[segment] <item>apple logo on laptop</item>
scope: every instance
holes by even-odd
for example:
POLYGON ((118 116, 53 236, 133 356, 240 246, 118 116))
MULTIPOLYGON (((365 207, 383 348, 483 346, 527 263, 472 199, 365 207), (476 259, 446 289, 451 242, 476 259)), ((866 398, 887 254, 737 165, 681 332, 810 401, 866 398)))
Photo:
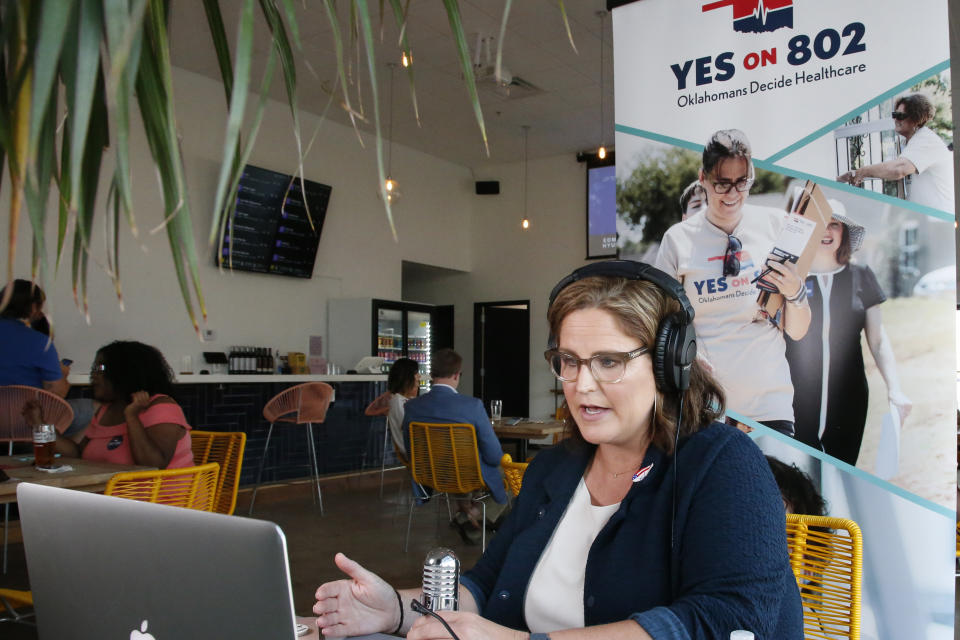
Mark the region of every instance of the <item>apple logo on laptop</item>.
POLYGON ((143 620, 140 627, 140 631, 134 630, 130 632, 129 640, 155 640, 154 636, 147 632, 148 624, 148 620, 143 620))

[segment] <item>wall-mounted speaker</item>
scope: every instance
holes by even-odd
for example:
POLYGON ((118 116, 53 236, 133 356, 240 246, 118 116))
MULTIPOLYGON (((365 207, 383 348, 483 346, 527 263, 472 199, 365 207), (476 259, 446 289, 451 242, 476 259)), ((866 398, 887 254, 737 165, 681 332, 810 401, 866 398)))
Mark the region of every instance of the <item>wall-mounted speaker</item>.
POLYGON ((500 193, 500 182, 495 180, 493 181, 475 181, 476 195, 496 195, 500 193))

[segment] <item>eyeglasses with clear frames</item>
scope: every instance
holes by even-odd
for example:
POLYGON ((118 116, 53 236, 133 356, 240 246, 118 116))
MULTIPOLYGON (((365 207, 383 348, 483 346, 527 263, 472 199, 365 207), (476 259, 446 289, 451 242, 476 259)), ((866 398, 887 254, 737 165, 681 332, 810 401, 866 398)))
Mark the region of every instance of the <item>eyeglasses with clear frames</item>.
POLYGON ((106 366, 101 363, 92 365, 90 372, 90 376, 97 374, 103 374, 106 370, 106 366))
POLYGON ((627 362, 650 351, 647 347, 641 347, 629 352, 617 352, 599 353, 587 358, 579 358, 574 355, 555 349, 548 349, 544 355, 554 375, 562 382, 575 382, 581 365, 589 363, 590 372, 597 381, 607 383, 619 383, 625 375, 627 362))

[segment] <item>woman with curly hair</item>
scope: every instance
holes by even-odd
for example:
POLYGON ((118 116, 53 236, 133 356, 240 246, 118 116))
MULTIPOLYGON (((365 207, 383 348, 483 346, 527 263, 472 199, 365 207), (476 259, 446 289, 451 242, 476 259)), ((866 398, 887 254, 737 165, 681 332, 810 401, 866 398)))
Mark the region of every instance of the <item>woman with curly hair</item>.
POLYGON ((102 347, 97 353, 89 376, 94 399, 103 405, 95 414, 80 443, 58 436, 55 450, 63 455, 97 461, 148 466, 164 469, 189 467, 194 464, 188 423, 181 408, 171 396, 173 385, 173 373, 163 356, 155 347, 134 341, 117 341, 102 347))

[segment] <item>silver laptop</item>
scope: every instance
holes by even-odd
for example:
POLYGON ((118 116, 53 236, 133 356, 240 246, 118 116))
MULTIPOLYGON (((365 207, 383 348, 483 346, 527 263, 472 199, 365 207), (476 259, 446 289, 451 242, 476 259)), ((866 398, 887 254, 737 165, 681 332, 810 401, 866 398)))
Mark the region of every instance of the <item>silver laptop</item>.
POLYGON ((273 638, 291 640, 296 634, 285 538, 279 526, 269 522, 197 511, 32 484, 21 483, 16 491, 40 640, 67 638, 82 640, 166 640, 219 638, 262 640, 273 638))

